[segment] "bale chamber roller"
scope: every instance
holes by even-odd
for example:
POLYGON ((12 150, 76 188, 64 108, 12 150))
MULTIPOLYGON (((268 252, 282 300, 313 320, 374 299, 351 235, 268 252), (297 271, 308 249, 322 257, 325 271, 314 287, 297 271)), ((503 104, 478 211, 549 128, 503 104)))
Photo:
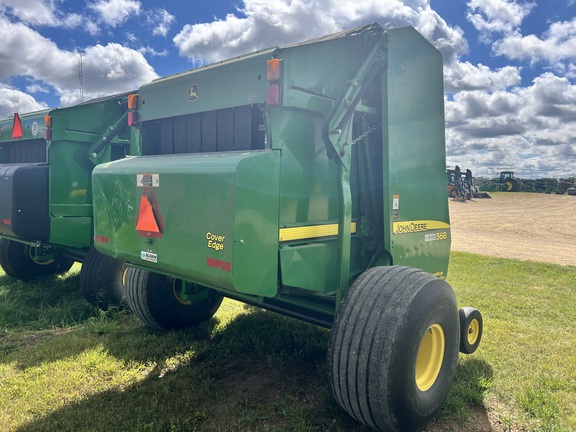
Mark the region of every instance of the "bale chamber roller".
POLYGON ((331 387, 335 398, 355 419, 376 430, 420 430, 434 416, 447 396, 455 371, 458 351, 472 353, 480 343, 482 318, 475 308, 458 308, 452 288, 445 282, 450 249, 450 229, 446 189, 442 60, 439 52, 413 28, 386 29, 374 24, 287 47, 270 49, 154 81, 140 88, 134 134, 143 156, 98 165, 93 172, 96 247, 103 253, 127 261, 126 294, 129 307, 150 327, 161 330, 182 327, 212 318, 224 296, 333 329, 328 356, 331 387))
POLYGON ((33 113, 13 116, 0 122, 0 238, 0 264, 7 275, 23 280, 63 273, 69 270, 75 261, 82 262, 81 287, 88 301, 103 308, 121 303, 123 297, 122 278, 125 267, 123 262, 102 254, 93 247, 93 227, 91 174, 94 166, 101 162, 122 158, 135 152, 130 137, 132 129, 128 127, 129 101, 134 96, 126 93, 97 99, 63 109, 50 109, 33 113))

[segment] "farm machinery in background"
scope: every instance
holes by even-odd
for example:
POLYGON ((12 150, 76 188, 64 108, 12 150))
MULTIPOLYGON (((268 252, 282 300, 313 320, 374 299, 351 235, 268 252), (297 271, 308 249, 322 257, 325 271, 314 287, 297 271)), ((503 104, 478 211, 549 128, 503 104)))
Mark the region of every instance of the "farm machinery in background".
POLYGON ((568 187, 567 190, 568 195, 575 196, 576 196, 576 177, 575 177, 573 178, 572 179, 572 186, 568 187))
POLYGON ((513 171, 502 171, 499 177, 491 179, 486 180, 482 183, 479 190, 487 192, 492 191, 516 192, 520 191, 524 191, 524 184, 515 177, 513 171))
POLYGON ((552 193, 562 195, 568 192, 569 195, 576 195, 576 187, 575 183, 576 177, 558 179, 554 178, 524 179, 520 179, 514 176, 514 172, 510 171, 502 171, 499 177, 478 182, 480 186, 480 191, 526 192, 530 192, 552 194, 552 193))
POLYGON ((570 188, 575 186, 576 177, 571 178, 563 178, 559 179, 553 178, 543 178, 532 180, 524 180, 525 190, 527 192, 534 192, 550 194, 553 193, 561 195, 565 194, 567 191, 570 195, 570 188))
POLYGON ((456 200, 465 201, 474 198, 492 198, 488 193, 480 191, 477 186, 474 178, 470 169, 467 169, 466 172, 462 172, 459 166, 455 166, 455 169, 446 169, 448 183, 447 190, 449 196, 456 200))
POLYGON ((23 280, 49 277, 67 272, 75 262, 81 262, 80 286, 86 298, 90 303, 103 309, 123 303, 123 289, 122 278, 126 267, 124 262, 102 254, 93 247, 92 171, 96 165, 138 154, 138 144, 131 139, 130 116, 130 100, 134 100, 135 92, 130 92, 103 97, 65 108, 57 108, 18 115, 0 121, 0 266, 8 276, 23 280))

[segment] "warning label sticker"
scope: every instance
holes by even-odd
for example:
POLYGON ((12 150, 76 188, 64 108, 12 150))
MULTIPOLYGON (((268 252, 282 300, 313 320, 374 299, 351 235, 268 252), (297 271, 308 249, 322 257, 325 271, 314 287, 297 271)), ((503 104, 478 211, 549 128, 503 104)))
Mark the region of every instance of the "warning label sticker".
POLYGON ((157 254, 151 252, 145 251, 141 251, 141 259, 144 260, 155 263, 157 263, 158 259, 158 258, 157 254))
POLYGON ((160 185, 159 178, 159 174, 137 174, 136 183, 137 183, 137 187, 159 187, 160 185))

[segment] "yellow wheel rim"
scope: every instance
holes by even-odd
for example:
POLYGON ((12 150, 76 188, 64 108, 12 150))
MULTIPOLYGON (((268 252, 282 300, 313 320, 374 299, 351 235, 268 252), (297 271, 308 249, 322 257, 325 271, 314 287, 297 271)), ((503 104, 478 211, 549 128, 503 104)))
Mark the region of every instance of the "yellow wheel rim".
POLYGON ((177 279, 174 279, 173 286, 173 293, 178 302, 184 305, 190 305, 192 302, 189 300, 183 298, 184 288, 185 282, 181 280, 177 279))
POLYGON ((434 324, 426 331, 420 344, 416 362, 416 373, 415 375, 417 388, 421 391, 426 391, 431 388, 436 381, 442 367, 445 349, 445 336, 442 327, 438 324, 434 324))
POLYGON ((468 343, 473 346, 476 342, 479 336, 480 326, 479 322, 477 319, 473 319, 469 324, 467 332, 467 337, 468 343))
POLYGON ((123 271, 121 280, 122 286, 123 287, 125 288, 126 286, 126 276, 128 268, 127 266, 123 271))
POLYGON ((35 264, 43 266, 46 265, 52 264, 54 262, 53 258, 52 260, 43 261, 39 261, 34 258, 32 248, 29 246, 27 246, 27 251, 28 255, 30 258, 35 264))

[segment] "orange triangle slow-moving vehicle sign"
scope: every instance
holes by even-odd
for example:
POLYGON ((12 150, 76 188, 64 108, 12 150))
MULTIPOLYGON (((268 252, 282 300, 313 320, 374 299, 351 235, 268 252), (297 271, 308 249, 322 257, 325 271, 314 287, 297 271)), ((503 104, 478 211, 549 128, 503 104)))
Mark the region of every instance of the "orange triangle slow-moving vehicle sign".
POLYGON ((14 115, 14 119, 12 133, 12 139, 19 139, 23 137, 23 134, 21 121, 19 116, 17 112, 14 115))
POLYGON ((149 191, 152 195, 150 198, 145 190, 141 198, 141 200, 136 225, 136 230, 140 236, 158 238, 162 236, 163 227, 163 223, 153 192, 149 191))

